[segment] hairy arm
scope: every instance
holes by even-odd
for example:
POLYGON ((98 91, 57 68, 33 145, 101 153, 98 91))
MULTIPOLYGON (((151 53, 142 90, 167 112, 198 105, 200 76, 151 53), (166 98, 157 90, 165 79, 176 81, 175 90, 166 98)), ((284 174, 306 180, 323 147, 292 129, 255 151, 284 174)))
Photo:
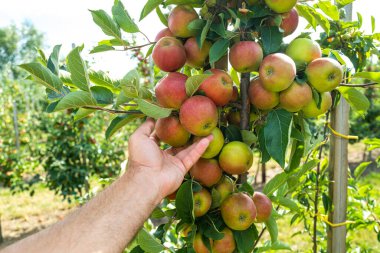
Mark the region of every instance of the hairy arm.
POLYGON ((127 172, 93 199, 60 222, 5 249, 1 253, 22 252, 38 253, 50 252, 99 252, 106 253, 121 252, 132 239, 158 203, 166 196, 176 190, 180 185, 185 174, 198 159, 207 147, 212 137, 208 137, 180 151, 172 150, 163 151, 159 149, 153 134, 154 124, 153 120, 148 119, 131 137, 129 144, 129 158, 127 172))

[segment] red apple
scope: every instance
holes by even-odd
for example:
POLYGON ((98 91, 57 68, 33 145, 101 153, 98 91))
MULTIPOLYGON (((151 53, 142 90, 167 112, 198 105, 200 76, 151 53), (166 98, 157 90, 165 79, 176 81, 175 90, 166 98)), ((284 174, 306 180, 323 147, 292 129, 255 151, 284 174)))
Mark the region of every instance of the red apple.
POLYGON ((155 93, 157 101, 160 105, 164 107, 169 108, 179 109, 183 103, 187 98, 185 84, 188 77, 186 75, 176 72, 174 72, 167 75, 158 82, 155 88, 155 93))
POLYGON ((264 58, 259 70, 260 78, 261 82, 263 86, 266 90, 274 92, 278 92, 287 89, 292 83, 296 75, 296 66, 293 60, 288 56, 284 54, 280 53, 276 53, 268 55, 264 58))
POLYGON ((229 229, 226 227, 221 231, 224 235, 224 237, 222 239, 218 240, 214 240, 213 243, 212 252, 215 253, 233 253, 236 247, 235 238, 234 240, 233 232, 229 229))
POLYGON ((294 33, 298 26, 299 22, 299 16, 297 10, 294 8, 288 12, 281 15, 282 17, 282 21, 280 27, 285 32, 283 33, 284 37, 285 37, 293 33, 294 33))
POLYGON ((259 192, 255 192, 252 198, 256 207, 257 213, 256 219, 255 222, 263 222, 267 221, 270 217, 272 212, 272 208, 273 208, 271 200, 264 194, 259 192))
POLYGON ((155 129, 157 137, 162 141, 174 147, 180 147, 184 145, 189 141, 190 135, 180 123, 179 119, 177 117, 173 116, 168 116, 170 117, 158 119, 155 126, 155 129))
POLYGON ((191 37, 186 41, 184 46, 186 51, 187 59, 186 64, 194 68, 200 68, 204 66, 207 58, 209 54, 210 49, 212 45, 209 41, 204 41, 204 42, 201 49, 200 49, 195 37, 191 37))
POLYGON ((253 161, 253 155, 251 150, 248 145, 242 142, 238 141, 234 141, 225 145, 222 150, 219 156, 219 165, 226 173, 231 174, 242 174, 246 172, 251 168, 253 161))
POLYGON ((207 213, 211 206, 212 202, 212 198, 210 193, 204 188, 198 192, 194 192, 193 194, 194 208, 194 213, 195 217, 199 217, 204 215, 207 213))
POLYGON ((296 112, 300 111, 303 107, 310 103, 313 98, 312 95, 312 91, 310 87, 307 83, 298 84, 295 80, 290 87, 280 93, 280 106, 290 112, 296 112))
POLYGON ((221 207, 221 211, 222 217, 224 221, 228 227, 234 230, 238 230, 240 231, 248 229, 253 223, 256 217, 256 208, 254 203, 252 199, 247 194, 239 192, 241 193, 235 193, 231 195, 222 203, 221 207))
POLYGON ((321 94, 321 105, 319 109, 314 99, 310 100, 312 101, 304 107, 303 107, 302 111, 304 116, 308 118, 316 117, 320 115, 324 114, 331 108, 332 104, 332 98, 330 92, 325 92, 321 94))
POLYGON ((234 102, 238 101, 239 97, 239 93, 238 88, 236 85, 233 85, 233 90, 232 97, 230 101, 230 102, 234 102))
POLYGON ((198 95, 190 98, 185 101, 181 107, 179 113, 180 117, 180 121, 184 128, 191 133, 196 136, 208 136, 216 126, 218 122, 218 113, 217 108, 213 101, 207 97, 198 95))
POLYGON ((241 41, 233 45, 234 46, 230 49, 229 60, 231 65, 236 71, 241 73, 248 72, 257 71, 263 59, 263 51, 260 45, 253 41, 241 41))
POLYGON ((271 10, 272 10, 277 13, 284 13, 288 12, 296 5, 297 1, 298 0, 265 0, 265 2, 271 10))
POLYGON ((305 71, 308 81, 319 93, 331 91, 340 85, 343 79, 343 68, 341 64, 337 61, 333 59, 329 58, 319 58, 312 61, 307 67, 305 71))
POLYGON ((171 12, 168 18, 168 26, 171 32, 177 37, 186 38, 191 37, 195 35, 194 31, 188 29, 188 25, 193 21, 199 18, 197 12, 189 5, 177 5, 171 12))
MULTIPOLYGON (((195 236, 193 243, 193 247, 195 252, 198 253, 210 253, 210 252, 204 243, 202 239, 202 235, 199 233, 198 232, 195 236)), ((212 239, 209 239, 210 243, 210 247, 211 245, 212 247, 213 243, 212 239)))
POLYGON ((223 106, 227 104, 231 100, 233 93, 233 82, 230 76, 225 72, 221 70, 217 69, 211 69, 212 75, 204 80, 200 85, 199 90, 203 91, 207 97, 208 97, 218 106, 223 106))
POLYGON ((168 72, 172 72, 177 70, 181 68, 185 65, 186 61, 186 53, 185 49, 183 45, 180 41, 173 37, 163 37, 158 41, 154 47, 152 54, 153 60, 157 67, 164 71, 168 72))
POLYGON ((290 43, 286 49, 286 54, 293 59, 296 64, 297 68, 297 72, 299 70, 303 70, 310 62, 322 56, 321 48, 320 48, 319 44, 312 40, 307 38, 297 38, 290 43))
POLYGON ((210 187, 214 185, 221 179, 222 175, 222 171, 220 167, 219 166, 218 161, 214 159, 210 159, 200 158, 194 165, 190 170, 189 172, 192 178, 200 183, 205 186, 210 187))
POLYGON ((250 84, 248 93, 250 101, 250 103, 256 107, 258 109, 263 110, 267 110, 271 109, 275 107, 279 104, 279 93, 269 91, 264 88, 262 83, 260 79, 258 78, 257 78, 252 80, 250 84))
POLYGON ((156 35, 155 40, 155 42, 158 42, 161 38, 166 37, 174 37, 174 36, 170 30, 169 28, 166 28, 162 30, 156 35))

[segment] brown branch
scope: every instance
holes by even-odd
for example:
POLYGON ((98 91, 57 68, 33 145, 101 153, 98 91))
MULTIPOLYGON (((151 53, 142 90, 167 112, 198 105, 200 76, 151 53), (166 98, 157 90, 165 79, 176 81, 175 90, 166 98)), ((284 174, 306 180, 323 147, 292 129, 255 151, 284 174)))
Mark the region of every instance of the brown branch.
POLYGON ((114 114, 144 114, 141 111, 137 110, 127 110, 129 111, 121 110, 117 110, 109 109, 101 107, 95 106, 85 106, 81 108, 83 108, 87 109, 96 110, 105 111, 114 114))
POLYGON ((351 84, 341 83, 340 86, 351 87, 363 87, 361 88, 372 86, 379 84, 380 83, 374 82, 369 82, 371 83, 357 84, 351 84))
POLYGON ((146 38, 149 43, 152 43, 145 33, 141 31, 139 32, 146 38))
POLYGON ((117 51, 124 51, 138 49, 154 44, 156 42, 150 42, 142 45, 129 47, 124 47, 123 50, 114 50, 117 51))

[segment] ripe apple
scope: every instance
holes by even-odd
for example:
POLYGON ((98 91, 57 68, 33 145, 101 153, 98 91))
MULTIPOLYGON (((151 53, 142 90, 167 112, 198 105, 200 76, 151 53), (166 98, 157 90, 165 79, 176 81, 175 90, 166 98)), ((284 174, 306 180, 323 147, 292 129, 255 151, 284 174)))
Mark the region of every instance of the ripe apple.
POLYGON ((198 95, 190 98, 185 101, 181 107, 179 113, 180 117, 180 121, 184 128, 191 133, 196 136, 208 136, 216 126, 218 122, 218 113, 217 108, 213 101, 207 97, 198 95))
POLYGON ((272 10, 277 13, 283 13, 288 12, 296 5, 297 1, 298 0, 265 0, 265 2, 271 10, 272 10))
POLYGON ((168 26, 170 30, 176 37, 185 38, 191 37, 195 35, 194 31, 188 29, 188 25, 194 20, 199 18, 197 12, 191 6, 187 5, 177 5, 171 12, 168 18, 168 26))
POLYGON ((235 193, 231 195, 225 199, 221 206, 221 214, 224 221, 228 227, 234 230, 245 230, 249 228, 253 223, 256 217, 256 208, 254 203, 251 197, 244 193, 235 193))
POLYGON ((155 128, 156 134, 159 139, 165 143, 169 144, 173 147, 180 147, 186 144, 188 141, 190 137, 190 133, 186 131, 184 127, 180 124, 178 117, 174 116, 170 116, 168 117, 159 119, 156 121, 155 128))
POLYGON ((267 221, 270 217, 272 212, 272 208, 273 208, 271 200, 264 194, 260 192, 255 192, 252 198, 253 201, 256 207, 257 213, 255 222, 263 222, 267 221))
MULTIPOLYGON (((213 135, 213 139, 212 140, 208 146, 206 150, 201 157, 204 158, 208 158, 206 159, 212 158, 218 155, 222 148, 224 144, 224 137, 222 131, 217 127, 216 127, 212 130, 211 134, 213 135)), ((194 142, 200 139, 202 137, 195 137, 194 140, 194 142)))
MULTIPOLYGON (((193 243, 193 247, 195 252, 198 253, 210 253, 210 252, 204 243, 202 239, 202 235, 199 233, 198 232, 195 236, 193 243)), ((209 238, 210 244, 211 247, 213 244, 213 240, 209 238)))
POLYGON ((253 105, 258 109, 263 110, 267 110, 271 109, 275 107, 279 104, 279 93, 266 90, 263 86, 261 79, 257 78, 251 81, 248 92, 250 103, 253 105))
POLYGON ((162 30, 156 35, 155 40, 155 42, 158 42, 161 38, 166 37, 174 37, 174 36, 170 30, 169 28, 166 28, 162 30))
POLYGON ((282 17, 282 21, 280 25, 280 28, 285 32, 283 33, 284 37, 285 37, 293 33, 297 29, 299 22, 299 16, 297 10, 294 8, 288 12, 281 15, 282 17))
POLYGON ((233 253, 236 247, 235 238, 234 240, 233 232, 229 229, 226 227, 221 231, 224 235, 224 237, 222 239, 218 240, 214 240, 212 250, 213 253, 233 253))
POLYGON ((253 41, 241 41, 234 44, 230 50, 229 59, 231 65, 236 71, 241 73, 248 72, 257 71, 263 59, 263 51, 260 45, 253 41))
POLYGON ((183 237, 187 237, 192 230, 192 225, 190 224, 184 224, 184 225, 181 230, 180 232, 180 236, 183 237))
POLYGON ((162 37, 156 44, 153 49, 152 56, 153 60, 157 67, 164 71, 168 72, 172 72, 177 70, 181 68, 185 65, 186 61, 186 53, 185 49, 183 45, 180 41, 173 37, 162 37))
POLYGON ((262 62, 259 69, 260 79, 263 86, 267 91, 278 92, 287 89, 293 82, 296 75, 296 66, 293 60, 288 56, 284 54, 280 53, 274 53, 276 54, 271 54, 265 57, 262 62))
POLYGON ((199 90, 204 92, 206 96, 210 98, 217 106, 223 106, 227 104, 231 100, 233 93, 233 82, 231 77, 225 72, 221 70, 217 69, 210 69, 212 75, 206 78, 200 85, 199 90))
POLYGON ((233 91, 232 96, 230 102, 234 102, 238 101, 239 97, 239 93, 238 88, 236 85, 233 85, 233 91))
POLYGON ((312 61, 322 56, 321 48, 320 48, 319 44, 312 40, 307 38, 297 38, 290 43, 286 49, 286 54, 292 58, 296 64, 297 68, 297 71, 305 69, 306 66, 312 61))
POLYGON ((204 215, 207 213, 211 206, 212 202, 212 198, 210 193, 204 188, 198 192, 194 192, 193 194, 194 208, 194 213, 195 217, 199 217, 204 215))
POLYGON ((253 161, 253 155, 251 150, 248 145, 242 142, 238 141, 234 141, 225 145, 222 150, 219 156, 219 165, 226 173, 231 174, 240 174, 244 173, 248 171, 252 165, 253 161))
POLYGON ((230 177, 226 176, 222 176, 221 180, 214 186, 214 189, 219 193, 220 199, 220 203, 221 203, 230 195, 235 191, 235 185, 233 181, 230 177))
POLYGON ((185 84, 188 77, 186 75, 176 72, 168 73, 168 74, 158 82, 155 88, 155 93, 157 101, 160 105, 164 107, 169 108, 179 109, 183 103, 188 97, 186 93, 186 89, 185 84))
POLYGON ((341 64, 337 61, 333 59, 329 58, 319 58, 312 61, 307 67, 305 71, 308 81, 317 91, 321 93, 324 92, 331 91, 337 87, 342 82, 343 76, 343 68, 341 64))
POLYGON ((304 116, 308 118, 316 117, 320 115, 324 114, 329 110, 332 105, 332 98, 330 92, 323 92, 325 93, 321 93, 321 107, 319 108, 318 109, 317 104, 314 99, 310 100, 312 101, 304 107, 303 107, 302 111, 304 116))
POLYGON ((241 116, 241 112, 239 111, 234 110, 230 110, 227 115, 227 120, 229 124, 235 125, 239 127, 240 127, 241 116))
POLYGON ((220 167, 219 166, 218 161, 214 159, 210 159, 200 158, 194 165, 190 170, 189 172, 192 178, 193 178, 200 183, 205 186, 210 187, 218 183, 222 176, 222 171, 220 167))
POLYGON ((187 59, 186 64, 194 68, 200 68, 204 66, 207 58, 209 54, 210 49, 212 45, 209 41, 204 41, 204 42, 201 49, 200 49, 195 37, 188 38, 184 45, 187 57, 187 59))
POLYGON ((296 112, 300 111, 303 107, 310 103, 313 98, 312 95, 312 91, 310 87, 307 83, 298 84, 295 80, 290 87, 280 93, 280 106, 290 112, 296 112))

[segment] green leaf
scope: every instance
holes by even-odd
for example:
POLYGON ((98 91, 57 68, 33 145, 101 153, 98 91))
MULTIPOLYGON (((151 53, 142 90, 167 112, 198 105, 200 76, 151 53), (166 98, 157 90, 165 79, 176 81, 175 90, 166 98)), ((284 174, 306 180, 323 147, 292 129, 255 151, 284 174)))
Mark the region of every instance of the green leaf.
POLYGON ((112 11, 113 17, 122 30, 123 29, 126 33, 136 33, 140 31, 138 27, 134 22, 125 8, 122 2, 118 0, 116 0, 113 7, 112 6, 112 11))
MULTIPOLYGON (((203 28, 203 29, 201 33, 199 44, 199 48, 202 48, 203 46, 203 44, 207 36, 207 35, 212 23, 212 20, 207 20, 206 24, 203 28)), ((211 49, 210 50, 211 52, 211 49)))
POLYGON ((211 74, 203 74, 199 75, 195 75, 190 77, 186 80, 185 88, 186 86, 186 93, 188 97, 190 97, 196 92, 203 81, 209 77, 213 75, 211 74))
POLYGON ((90 86, 90 82, 87 70, 87 67, 80 55, 80 48, 76 47, 69 53, 66 60, 67 62, 67 66, 71 75, 71 78, 75 86, 84 91, 89 91, 90 89, 89 84, 90 86))
POLYGON ((319 8, 328 16, 333 20, 336 21, 340 20, 339 19, 339 11, 337 7, 337 6, 333 5, 331 1, 327 0, 323 0, 321 1, 320 1, 315 5, 319 8))
POLYGON ((149 57, 152 53, 155 46, 155 44, 152 44, 147 51, 146 56, 145 54, 145 58, 149 57))
POLYGON ((210 238, 214 240, 220 240, 224 237, 224 233, 220 232, 216 227, 214 221, 208 216, 204 217, 206 218, 204 222, 205 224, 203 227, 202 225, 200 226, 204 229, 203 234, 208 238, 210 238))
POLYGON ((74 108, 78 108, 86 106, 93 106, 97 105, 95 100, 90 92, 82 91, 75 91, 68 94, 63 98, 60 100, 55 109, 55 111, 57 111, 74 108))
POLYGON ((88 73, 90 81, 98 86, 101 86, 110 89, 111 91, 115 91, 119 89, 115 88, 119 85, 119 81, 112 80, 107 74, 102 71, 97 71, 89 70, 88 73))
POLYGON ((371 25, 372 33, 376 32, 375 31, 376 26, 375 17, 373 16, 371 16, 371 25))
POLYGON ((268 221, 265 222, 265 224, 267 228, 270 235, 272 244, 276 242, 277 242, 278 238, 278 229, 276 220, 275 220, 273 215, 271 215, 268 221))
POLYGON ((89 109, 81 108, 75 113, 74 120, 75 121, 77 121, 82 119, 88 116, 96 111, 96 109, 89 109))
POLYGON ((168 19, 167 15, 165 15, 162 11, 158 5, 156 8, 156 12, 159 18, 163 25, 164 24, 167 28, 168 24, 168 19))
POLYGON ((255 253, 268 252, 268 251, 272 252, 272 250, 287 250, 292 251, 291 247, 287 244, 279 241, 274 242, 276 243, 272 243, 268 245, 267 244, 267 243, 262 247, 255 249, 255 253))
POLYGON ((252 185, 247 182, 244 182, 238 189, 239 192, 245 192, 249 194, 251 197, 254 193, 254 189, 252 185))
POLYGON ((99 46, 95 46, 90 52, 90 54, 98 53, 107 51, 111 51, 115 50, 115 48, 111 46, 107 45, 97 45, 99 46))
POLYGON ((140 22, 143 19, 151 12, 162 3, 165 1, 163 0, 148 0, 143 9, 140 15, 140 22))
POLYGON ((232 68, 231 67, 230 75, 233 81, 236 85, 240 86, 240 79, 237 71, 232 68))
POLYGON ((120 105, 121 105, 130 101, 131 101, 131 98, 127 97, 124 93, 124 91, 121 91, 118 96, 116 100, 116 104, 115 105, 117 109, 120 105))
POLYGON ((244 144, 245 143, 249 146, 250 146, 256 143, 258 140, 257 136, 251 131, 245 130, 241 130, 241 133, 244 144))
POLYGON ((284 172, 278 174, 269 181, 265 186, 263 190, 263 193, 268 196, 272 195, 272 194, 286 182, 288 178, 288 174, 284 172))
POLYGON ((357 11, 358 25, 358 29, 360 29, 362 27, 363 21, 362 15, 358 12, 357 11))
POLYGON ((153 210, 153 211, 150 217, 150 218, 155 219, 160 219, 166 217, 166 215, 162 210, 161 208, 157 207, 153 210))
POLYGON ((172 109, 166 108, 161 107, 150 102, 146 100, 142 99, 138 99, 137 102, 138 105, 140 110, 146 115, 155 119, 164 118, 165 118, 171 115, 172 109))
POLYGON ((126 74, 120 82, 120 86, 124 92, 125 96, 129 97, 130 98, 137 98, 139 97, 140 81, 140 76, 137 70, 131 70, 126 74))
POLYGON ((336 0, 336 4, 337 3, 339 8, 341 8, 355 1, 356 0, 336 0))
POLYGON ((55 46, 54 46, 52 54, 50 55, 47 63, 47 67, 51 70, 53 74, 58 75, 59 75, 59 53, 61 46, 62 45, 57 45, 55 46))
POLYGON ((281 46, 283 37, 283 33, 279 30, 279 27, 275 26, 262 26, 261 29, 262 44, 265 55, 270 54, 279 51, 281 46))
POLYGON ((108 105, 113 103, 113 93, 108 89, 104 87, 98 86, 94 86, 90 88, 92 95, 95 99, 97 103, 97 104, 104 105, 108 105))
POLYGON ((182 184, 177 193, 176 196, 175 204, 177 209, 177 215, 182 221, 186 223, 191 224, 194 222, 193 199, 192 181, 188 180, 182 184))
POLYGON ((255 241, 256 241, 258 237, 258 233, 257 229, 255 225, 251 225, 247 230, 241 231, 237 231, 233 230, 234 237, 235 239, 238 252, 252 252, 254 248, 255 241))
POLYGON ((352 87, 339 87, 337 88, 340 93, 347 101, 350 105, 353 110, 357 112, 361 115, 364 116, 367 112, 370 106, 370 102, 366 96, 356 88, 352 87))
POLYGON ((147 231, 146 231, 145 228, 141 229, 137 235, 137 242, 140 247, 146 252, 151 253, 159 253, 164 251, 165 247, 153 236, 147 231))
POLYGON ((368 79, 377 83, 380 83, 380 72, 359 72, 354 75, 355 78, 361 78, 368 79))
POLYGON ((274 196, 270 198, 273 202, 277 203, 282 206, 285 207, 294 212, 299 212, 299 208, 297 204, 297 203, 290 199, 285 197, 280 197, 274 196))
POLYGON ((140 118, 144 117, 144 115, 142 114, 127 114, 119 116, 118 116, 113 119, 107 129, 105 134, 106 138, 107 139, 109 139, 111 137, 119 130, 124 126, 134 120, 140 118))
POLYGON ((62 90, 63 84, 59 77, 55 75, 46 67, 39 63, 28 63, 26 64, 19 65, 19 66, 30 73, 35 81, 43 85, 47 88, 57 93, 63 93, 62 90))
POLYGON ((259 140, 259 147, 261 154, 261 163, 265 163, 270 160, 271 157, 266 147, 265 143, 264 128, 260 128, 258 132, 259 132, 258 138, 259 140))
POLYGON ((363 173, 366 169, 372 162, 371 161, 369 162, 362 162, 359 166, 355 168, 354 175, 357 180, 363 173))
POLYGON ((209 54, 209 58, 210 64, 214 64, 216 62, 226 54, 228 49, 229 44, 229 40, 227 39, 222 38, 216 42, 211 46, 209 54))
POLYGON ((272 158, 278 162, 281 167, 285 167, 285 158, 286 150, 288 145, 289 139, 290 128, 292 120, 292 114, 282 109, 274 110, 269 113, 267 118, 267 122, 264 127, 264 131, 265 145, 268 152, 272 158))
POLYGON ((120 29, 119 28, 115 21, 103 10, 90 10, 93 20, 102 30, 106 35, 111 36, 121 41, 122 40, 121 35, 120 29))
POLYGON ((230 125, 227 127, 221 127, 223 134, 228 141, 228 142, 237 141, 242 141, 242 136, 239 127, 238 127, 234 125, 230 125))

